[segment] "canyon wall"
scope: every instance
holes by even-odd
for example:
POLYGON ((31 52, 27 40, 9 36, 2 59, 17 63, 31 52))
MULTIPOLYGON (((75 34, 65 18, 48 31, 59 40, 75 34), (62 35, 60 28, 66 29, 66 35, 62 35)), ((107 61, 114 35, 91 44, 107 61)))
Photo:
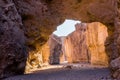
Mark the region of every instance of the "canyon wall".
POLYGON ((13 4, 12 0, 0 0, 0 79, 4 77, 12 76, 18 74, 22 74, 24 73, 26 61, 27 55, 25 43, 25 40, 24 31, 22 31, 23 26, 22 22, 21 17, 18 13, 14 3, 13 4))
POLYGON ((98 21, 103 23, 107 25, 113 24, 115 15, 114 10, 114 1, 112 0, 88 0, 67 0, 68 1, 60 0, 59 1, 53 0, 35 0, 37 1, 31 0, 13 0, 17 9, 18 13, 21 15, 24 26, 22 29, 24 31, 26 39, 26 43, 29 54, 29 56, 33 56, 32 55, 34 51, 37 55, 37 52, 41 52, 42 45, 44 45, 48 39, 48 37, 52 32, 55 28, 56 26, 63 22, 66 18, 73 19, 82 20, 80 21, 89 22, 98 21), (100 12, 105 12, 101 14, 100 12), (109 6, 110 5, 112 6, 109 6))
POLYGON ((49 61, 50 64, 59 64, 60 62, 60 57, 62 54, 62 48, 61 41, 60 37, 55 36, 57 35, 52 34, 49 39, 50 52, 49 61))
POLYGON ((108 37, 108 33, 107 26, 104 25, 98 22, 94 22, 96 23, 88 23, 87 27, 87 31, 86 36, 87 34, 87 45, 89 49, 88 49, 90 52, 91 57, 91 61, 89 61, 93 64, 97 64, 101 65, 108 66, 109 59, 108 58, 108 53, 106 51, 106 42, 108 41, 106 41, 108 37))
POLYGON ((115 47, 111 49, 113 49, 113 52, 110 56, 111 60, 110 65, 111 63, 111 67, 113 71, 112 73, 114 78, 118 78, 116 79, 119 80, 120 78, 120 0, 116 0, 115 6, 116 5, 115 9, 116 17, 114 18, 115 22, 114 20, 115 29, 114 36, 114 40, 113 47, 115 47))
MULTIPOLYGON (((49 36, 55 28, 58 25, 63 22, 66 18, 69 19, 75 19, 80 20, 84 22, 92 22, 96 21, 104 23, 108 27, 109 37, 107 45, 110 59, 114 60, 114 59, 118 58, 119 54, 119 8, 119 0, 69 0, 21 0, 0 0, 0 50, 0 56, 1 54, 0 63, 0 76, 3 77, 7 77, 12 75, 21 74, 23 73, 26 59, 27 59, 27 52, 28 52, 30 56, 34 51, 37 54, 38 51, 41 51, 41 46, 45 44, 47 41, 49 36), (114 30, 115 27, 115 34, 113 34, 114 30), (114 23, 116 24, 115 26, 114 28, 114 23), (27 47, 27 51, 26 53, 26 49, 27 47), (17 69, 16 67, 17 64, 17 69)), ((117 70, 115 68, 114 73, 117 71, 117 76, 113 77, 118 77, 119 67, 117 67, 117 70)))
POLYGON ((71 19, 80 20, 83 22, 92 22, 96 21, 101 22, 107 25, 109 25, 114 24, 115 10, 115 4, 114 6, 115 0, 79 0, 66 0, 68 1, 60 0, 59 1, 53 0, 35 0, 37 1, 31 0, 13 0, 17 9, 18 13, 21 15, 24 26, 22 30, 24 31, 26 38, 26 44, 30 50, 35 50, 40 47, 44 44, 45 44, 48 39, 48 37, 52 32, 55 28, 55 27, 61 23, 66 19, 71 19), (102 14, 100 13, 103 12, 102 14), (109 6, 110 5, 112 6, 109 6))
POLYGON ((107 27, 104 25, 98 22, 94 22, 92 23, 84 23, 76 24, 76 30, 72 33, 66 37, 64 47, 65 45, 65 52, 67 56, 68 60, 68 62, 85 62, 93 64, 100 65, 108 66, 108 56, 105 50, 105 43, 108 36, 107 27))

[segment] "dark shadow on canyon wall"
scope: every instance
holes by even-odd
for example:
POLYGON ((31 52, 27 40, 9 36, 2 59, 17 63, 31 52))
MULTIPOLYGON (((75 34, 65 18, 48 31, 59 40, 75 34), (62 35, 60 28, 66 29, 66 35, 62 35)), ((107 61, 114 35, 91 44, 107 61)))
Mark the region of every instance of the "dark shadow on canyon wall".
MULTIPOLYGON (((114 24, 112 23, 107 25, 108 36, 105 42, 105 44, 106 52, 109 58, 109 64, 111 60, 116 58, 117 55, 114 54, 116 51, 115 47, 116 48, 114 44, 114 32, 115 28, 114 30, 114 24)), ((109 66, 110 68, 110 63, 109 66)))
POLYGON ((27 52, 25 44, 25 38, 23 30, 20 28, 23 28, 24 27, 22 23, 21 17, 18 13, 16 8, 12 2, 11 0, 0 0, 0 5, 1 3, 0 8, 0 78, 10 77, 11 76, 20 74, 24 74, 25 66, 26 66, 27 52))

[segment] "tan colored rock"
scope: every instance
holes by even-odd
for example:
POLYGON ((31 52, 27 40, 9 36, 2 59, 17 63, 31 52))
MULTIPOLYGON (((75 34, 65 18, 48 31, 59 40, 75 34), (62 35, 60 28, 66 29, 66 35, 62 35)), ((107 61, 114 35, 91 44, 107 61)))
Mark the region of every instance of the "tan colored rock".
POLYGON ((26 67, 25 73, 26 72, 27 73, 28 72, 32 69, 41 68, 43 63, 43 57, 41 52, 40 51, 36 52, 35 51, 31 51, 29 54, 29 58, 28 56, 27 60, 26 64, 27 62, 26 67))
POLYGON ((29 56, 26 63, 27 63, 25 72, 28 73, 33 69, 35 69, 43 67, 48 65, 49 63, 50 49, 48 43, 48 42, 40 48, 37 52, 33 51, 32 50, 29 54, 29 56))
POLYGON ((68 60, 68 62, 90 62, 92 64, 101 65, 108 66, 108 58, 107 54, 105 50, 105 43, 108 36, 107 29, 107 27, 101 23, 97 22, 92 22, 94 23, 82 24, 84 23, 78 24, 76 24, 76 31, 75 31, 68 36, 65 40, 65 52, 67 56, 68 60))
POLYGON ((87 26, 87 34, 86 32, 87 40, 87 44, 91 57, 91 61, 89 61, 93 64, 97 64, 106 65, 107 67, 108 63, 108 54, 107 54, 105 46, 106 40, 108 36, 107 27, 104 25, 98 22, 94 22, 96 23, 89 23, 87 26))
POLYGON ((48 43, 50 47, 50 51, 49 62, 51 64, 59 64, 60 62, 60 57, 62 54, 62 48, 61 41, 60 37, 56 36, 57 35, 52 34, 49 39, 49 43, 48 43))
POLYGON ((80 24, 77 24, 76 29, 76 31, 75 31, 69 35, 68 36, 65 40, 65 52, 67 56, 68 60, 68 62, 89 62, 89 55, 86 42, 86 26, 79 26, 81 27, 77 26, 80 24))
POLYGON ((48 45, 48 41, 46 44, 42 46, 41 52, 43 57, 43 63, 49 63, 50 50, 50 46, 48 45))

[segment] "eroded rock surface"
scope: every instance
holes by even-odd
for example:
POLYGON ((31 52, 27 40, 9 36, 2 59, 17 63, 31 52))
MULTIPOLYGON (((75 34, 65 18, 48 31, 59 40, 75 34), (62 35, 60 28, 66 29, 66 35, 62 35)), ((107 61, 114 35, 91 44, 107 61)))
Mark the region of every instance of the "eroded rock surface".
POLYGON ((60 56, 62 53, 62 48, 61 50, 62 46, 61 43, 61 39, 55 35, 53 33, 50 37, 49 42, 50 50, 49 63, 52 64, 59 64, 60 62, 60 56))
POLYGON ((30 52, 28 57, 27 60, 26 68, 25 72, 28 73, 32 70, 38 69, 39 68, 44 67, 49 65, 49 61, 50 51, 50 47, 48 43, 48 42, 42 46, 39 50, 30 52))
POLYGON ((105 50, 105 43, 108 36, 107 27, 104 25, 98 22, 94 22, 92 23, 87 23, 89 24, 84 23, 76 24, 76 30, 72 33, 69 35, 68 36, 65 40, 65 52, 67 56, 68 60, 68 62, 91 62, 89 63, 94 64, 108 66, 108 56, 105 50))
POLYGON ((116 5, 115 11, 116 15, 114 19, 115 21, 114 22, 115 26, 114 39, 113 48, 114 46, 113 50, 113 53, 110 55, 111 59, 111 67, 113 71, 113 77, 116 78, 118 79, 116 80, 119 80, 120 78, 120 0, 116 0, 115 6, 116 5))
POLYGON ((113 77, 118 79, 119 80, 120 78, 120 57, 117 58, 111 61, 111 65, 113 72, 113 77))
POLYGON ((24 32, 20 29, 23 27, 20 15, 19 15, 13 2, 11 1, 13 0, 0 0, 0 78, 6 77, 18 74, 23 74, 25 69, 26 57, 27 59, 26 49, 24 43, 25 45, 25 41, 24 32))
MULTIPOLYGON (((25 33, 27 43, 26 41, 27 47, 30 54, 34 51, 36 53, 42 49, 38 49, 47 41, 48 38, 48 35, 54 30, 56 25, 59 25, 59 23, 63 22, 64 19, 68 18, 80 20, 85 22, 89 22, 98 21, 104 23, 106 24, 104 25, 113 25, 115 21, 116 26, 115 31, 115 33, 113 39, 109 44, 111 45, 109 48, 109 49, 111 53, 109 56, 111 60, 112 59, 118 58, 120 50, 119 49, 119 40, 120 42, 119 33, 119 0, 72 0, 25 0, 0 0, 0 27, 1 25, 0 32, 0 54, 4 54, 3 55, 0 61, 0 66, 1 66, 0 70, 0 74, 3 78, 3 76, 11 75, 14 71, 14 74, 18 74, 14 70, 14 68, 12 69, 7 68, 7 73, 6 70, 6 66, 9 65, 10 65, 15 61, 16 63, 15 59, 18 59, 18 66, 20 62, 21 64, 21 60, 24 60, 22 61, 25 65, 25 49, 24 42, 25 38, 23 38, 25 33), (8 57, 6 56, 10 53, 15 54, 19 54, 19 57, 23 57, 20 59, 17 57, 18 55, 13 56, 12 59, 9 60, 8 57), (23 21, 24 27, 20 25, 23 21), (22 17, 22 22, 20 17, 20 16, 22 17), (11 62, 8 64, 9 61, 11 62), (6 75, 1 75, 4 74, 6 75), (15 2, 15 6, 14 4, 15 2), (118 2, 118 6, 117 4, 118 2), (101 13, 102 11, 102 15, 101 13), (114 44, 113 43, 114 40, 114 44)), ((19 69, 17 68, 16 68, 18 71, 22 69, 23 71, 23 67, 19 69)), ((12 65, 14 67, 16 67, 16 65, 12 65)))

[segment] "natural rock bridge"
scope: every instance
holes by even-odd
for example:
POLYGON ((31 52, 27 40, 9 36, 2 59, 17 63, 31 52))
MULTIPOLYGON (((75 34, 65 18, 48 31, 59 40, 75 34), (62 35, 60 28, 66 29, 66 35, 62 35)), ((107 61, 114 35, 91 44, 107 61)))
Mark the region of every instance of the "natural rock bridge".
MULTIPOLYGON (((48 48, 47 43, 49 35, 55 30, 56 26, 63 22, 66 19, 72 19, 76 20, 76 19, 86 23, 91 24, 92 28, 89 25, 87 30, 83 29, 81 31, 81 29, 75 32, 65 39, 65 50, 68 44, 69 45, 71 49, 69 53, 66 49, 65 51, 68 62, 78 62, 82 60, 85 61, 95 64, 101 63, 102 64, 109 65, 109 66, 111 70, 112 77, 117 79, 118 80, 120 79, 120 63, 119 65, 120 59, 120 28, 119 30, 120 22, 120 6, 120 1, 118 0, 65 0, 12 0, 0 0, 0 77, 1 79, 12 76, 22 74, 25 72, 26 63, 35 65, 35 66, 39 64, 40 65, 36 67, 41 67, 41 66, 44 62, 48 62, 48 48), (102 25, 104 24, 108 29, 108 35, 104 32, 102 31, 104 30, 106 31, 104 27, 99 27, 104 29, 101 31, 98 31, 99 29, 94 27, 96 26, 91 22, 99 22, 101 26, 102 25), (83 53, 85 53, 84 57, 78 58, 81 54, 78 54, 73 55, 73 59, 70 55, 75 52, 80 53, 79 52, 78 48, 83 53), (41 58, 37 59, 34 55, 40 53, 39 55, 41 55, 41 51, 43 55, 42 59, 44 61, 39 63, 33 63, 36 62, 41 61, 41 58), (74 44, 73 40, 72 36, 75 35, 74 37, 80 39, 79 41, 76 40, 74 44), (103 37, 101 33, 101 32, 105 33, 103 37), (80 47, 76 44, 81 43, 80 47), (82 34, 80 34, 76 32, 80 32, 82 34), (75 48, 76 49, 73 49, 73 45, 75 48), (77 36, 82 36, 80 37, 82 38, 78 37, 77 36), (96 32, 95 34, 93 33, 96 32), (101 37, 103 38, 98 38, 101 37), (95 42, 98 41, 100 42, 95 42), (82 48, 85 47, 87 48, 82 48), (92 54, 95 53, 97 54, 92 54), (107 57, 106 55, 107 52, 107 57)), ((56 48, 57 51, 61 50, 61 45, 56 43, 53 46, 53 50, 55 45, 60 46, 56 48)), ((58 52, 59 54, 62 52, 58 52)))

